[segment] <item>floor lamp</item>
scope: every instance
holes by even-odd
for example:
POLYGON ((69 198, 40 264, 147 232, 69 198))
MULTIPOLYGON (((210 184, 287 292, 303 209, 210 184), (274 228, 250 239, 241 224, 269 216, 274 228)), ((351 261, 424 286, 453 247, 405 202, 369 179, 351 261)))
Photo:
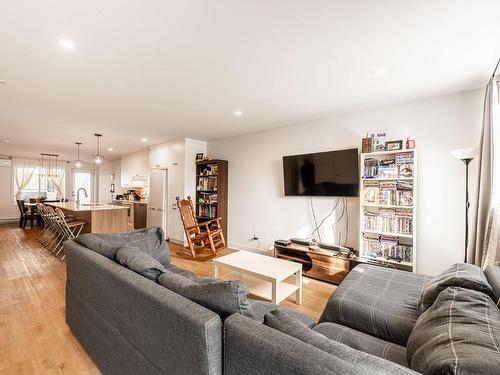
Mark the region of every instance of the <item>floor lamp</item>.
POLYGON ((469 196, 469 166, 470 162, 474 159, 475 154, 475 150, 471 148, 462 149, 452 150, 451 153, 455 158, 462 161, 465 165, 466 172, 465 173, 465 227, 465 240, 464 259, 464 263, 467 263, 467 250, 468 246, 469 224, 469 209, 470 205, 469 196))

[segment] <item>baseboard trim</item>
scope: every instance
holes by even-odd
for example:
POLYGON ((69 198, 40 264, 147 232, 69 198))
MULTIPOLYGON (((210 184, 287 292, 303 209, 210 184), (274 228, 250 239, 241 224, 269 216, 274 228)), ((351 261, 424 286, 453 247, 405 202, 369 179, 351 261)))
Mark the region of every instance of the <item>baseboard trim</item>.
POLYGON ((254 252, 259 253, 268 254, 266 255, 272 254, 272 251, 256 247, 254 247, 238 243, 230 242, 228 244, 228 248, 238 250, 242 250, 254 252))
POLYGON ((15 223, 19 221, 19 218, 0 218, 0 224, 15 223))

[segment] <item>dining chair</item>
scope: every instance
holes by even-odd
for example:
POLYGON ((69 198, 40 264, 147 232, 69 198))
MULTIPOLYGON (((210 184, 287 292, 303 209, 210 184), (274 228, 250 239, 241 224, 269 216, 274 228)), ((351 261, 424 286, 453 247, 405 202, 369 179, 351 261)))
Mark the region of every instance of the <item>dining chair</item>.
POLYGON ((25 204, 24 200, 23 200, 17 199, 19 200, 16 200, 18 207, 18 208, 20 212, 19 227, 25 229, 26 225, 27 220, 28 222, 28 218, 27 207, 26 209, 25 204))

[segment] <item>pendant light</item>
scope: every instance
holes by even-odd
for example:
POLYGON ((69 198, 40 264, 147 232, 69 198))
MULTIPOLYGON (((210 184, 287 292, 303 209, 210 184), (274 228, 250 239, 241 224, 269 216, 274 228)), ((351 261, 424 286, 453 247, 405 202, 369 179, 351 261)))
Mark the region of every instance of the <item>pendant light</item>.
POLYGON ((104 157, 100 153, 100 137, 102 137, 102 134, 94 134, 97 138, 97 153, 96 155, 92 155, 95 164, 98 165, 102 164, 103 162, 104 157))
POLYGON ((81 160, 79 155, 81 142, 75 142, 75 143, 77 146, 77 159, 74 163, 74 168, 78 169, 82 168, 83 164, 81 160))

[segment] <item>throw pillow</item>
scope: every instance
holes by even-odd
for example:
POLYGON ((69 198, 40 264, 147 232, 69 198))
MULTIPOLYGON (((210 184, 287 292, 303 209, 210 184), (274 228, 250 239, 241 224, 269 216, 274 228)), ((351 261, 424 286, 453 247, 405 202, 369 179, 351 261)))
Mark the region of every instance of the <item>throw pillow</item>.
POLYGON ((147 278, 156 282, 158 278, 165 270, 164 266, 154 258, 134 247, 124 246, 119 249, 116 253, 116 260, 122 265, 133 271, 138 273, 147 278))
POLYGON ((88 248, 110 259, 114 260, 116 253, 123 245, 122 243, 118 243, 114 242, 106 241, 94 234, 89 233, 78 236, 75 240, 79 244, 88 248))
POLYGON ((477 266, 471 264, 461 263, 457 263, 452 266, 436 277, 431 279, 423 291, 418 304, 418 313, 421 314, 431 306, 442 291, 451 286, 455 286, 478 291, 491 295, 492 290, 482 270, 477 266))
POLYGON ((494 299, 495 303, 499 306, 500 306, 500 267, 489 265, 485 268, 484 273, 488 282, 492 288, 492 292, 494 299))
POLYGON ((201 279, 197 276, 197 275, 190 271, 176 266, 172 264, 168 264, 170 265, 165 266, 166 270, 171 271, 169 272, 175 273, 193 281, 197 281, 201 279))
POLYGON ((237 313, 253 318, 254 314, 247 298, 248 294, 248 287, 244 284, 238 281, 230 281, 208 278, 202 278, 198 280, 191 280, 177 273, 167 270, 158 277, 158 283, 170 290, 187 298, 217 313, 224 319, 232 314, 237 313))
POLYGON ((279 331, 315 347, 336 357, 357 366, 360 374, 414 374, 409 369, 397 364, 351 348, 348 346, 330 339, 308 327, 297 319, 293 317, 283 310, 277 309, 266 314, 264 318, 264 324, 279 331))
POLYGON ((148 228, 119 233, 91 234, 85 234, 76 238, 75 241, 82 245, 87 247, 102 255, 114 260, 117 250, 123 246, 135 246, 145 253, 156 259, 166 267, 170 262, 170 254, 168 246, 166 242, 163 230, 157 227, 148 228))
POLYGON ((420 316, 408 340, 407 353, 408 363, 413 370, 426 374, 498 374, 500 367, 500 311, 489 296, 481 292, 457 287, 450 287, 440 293, 433 305, 420 316))

